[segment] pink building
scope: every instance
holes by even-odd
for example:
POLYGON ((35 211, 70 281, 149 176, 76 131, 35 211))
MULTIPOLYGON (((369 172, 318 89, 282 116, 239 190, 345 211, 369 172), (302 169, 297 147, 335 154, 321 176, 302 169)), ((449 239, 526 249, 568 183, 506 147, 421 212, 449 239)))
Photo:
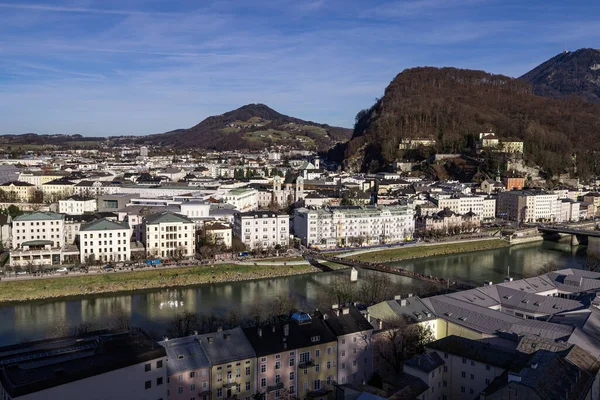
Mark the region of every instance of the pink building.
POLYGON ((195 335, 186 337, 162 341, 160 344, 166 349, 167 355, 167 399, 172 400, 211 400, 210 381, 210 362, 201 345, 195 335))

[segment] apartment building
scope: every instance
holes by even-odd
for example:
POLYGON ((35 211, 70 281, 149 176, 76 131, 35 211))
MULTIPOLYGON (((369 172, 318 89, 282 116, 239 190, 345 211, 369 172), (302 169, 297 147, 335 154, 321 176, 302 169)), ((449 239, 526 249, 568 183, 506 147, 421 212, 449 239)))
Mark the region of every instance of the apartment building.
POLYGON ((121 190, 121 186, 112 182, 96 181, 89 181, 85 180, 80 182, 75 185, 73 191, 75 195, 98 198, 97 196, 118 194, 121 190))
POLYGON ((254 189, 239 188, 230 190, 223 195, 223 201, 234 206, 238 210, 242 212, 248 212, 256 210, 258 207, 258 191, 254 189))
POLYGON ((167 399, 167 359, 165 349, 140 330, 134 329, 125 331, 94 331, 74 337, 44 340, 8 346, 0 348, 0 398, 24 400, 73 399, 103 400, 107 399, 126 400, 167 399))
POLYGON ((34 212, 14 217, 12 227, 12 248, 15 249, 22 247, 26 243, 34 241, 43 241, 48 242, 53 248, 60 248, 64 246, 64 220, 65 216, 62 214, 47 212, 34 212))
POLYGON ((75 183, 70 181, 66 179, 58 179, 51 181, 47 182, 41 185, 44 201, 55 202, 61 199, 67 198, 73 195, 74 191, 75 183))
POLYGON ((412 239, 415 230, 414 211, 412 205, 400 205, 398 206, 379 206, 333 207, 315 210, 304 208, 296 209, 294 222, 295 234, 305 246, 324 245, 328 243, 335 243, 339 246, 348 246, 356 244, 371 244, 394 243, 412 239))
POLYGON ((34 185, 37 189, 41 189, 43 184, 59 179, 63 178, 69 175, 69 173, 64 171, 24 171, 19 174, 18 181, 22 182, 26 182, 34 185))
POLYGON ((103 218, 92 222, 80 228, 80 262, 85 263, 92 261, 111 262, 118 262, 127 261, 131 259, 130 244, 130 227, 125 223, 120 223, 103 218))
POLYGON ((212 221, 210 222, 204 222, 204 231, 205 239, 209 242, 218 245, 222 245, 227 248, 231 248, 232 244, 232 228, 219 222, 212 221))
POLYGON ((253 211, 255 212, 235 213, 234 220, 233 232, 248 248, 253 249, 273 248, 278 246, 285 247, 289 246, 289 215, 270 211, 253 211))
POLYGON ((319 314, 311 315, 306 313, 298 312, 292 316, 290 326, 297 331, 297 340, 296 345, 298 356, 297 361, 298 365, 296 398, 309 398, 321 400, 325 400, 334 388, 337 377, 337 369, 341 367, 337 362, 337 338, 327 327, 319 314))
POLYGON ((189 258, 195 256, 195 223, 187 217, 177 214, 169 212, 163 212, 161 213, 149 215, 144 218, 144 227, 143 229, 147 255, 159 257, 168 257, 189 258))
POLYGON ((19 202, 26 202, 30 201, 33 196, 35 190, 35 186, 31 184, 26 182, 14 181, 10 181, 0 185, 0 190, 6 195, 7 199, 12 200, 19 202))
POLYGON ((59 200, 59 213, 71 215, 81 215, 87 213, 93 213, 97 211, 97 203, 96 199, 92 198, 74 195, 64 200, 59 200))
POLYGON ((353 305, 340 307, 335 304, 331 309, 323 313, 323 321, 328 328, 332 331, 337 338, 337 373, 336 382, 339 384, 349 384, 360 385, 370 379, 373 373, 373 342, 372 338, 373 328, 364 316, 353 305))
POLYGON ((497 199, 498 198, 489 196, 483 198, 483 210, 481 216, 482 220, 492 220, 496 218, 496 207, 497 199))
POLYGON ((249 400, 256 392, 256 353, 240 327, 227 330, 220 330, 210 334, 198 335, 198 341, 201 345, 210 363, 210 380, 209 387, 211 391, 210 395, 212 400, 237 398, 249 400))
POLYGON ((516 190, 503 192, 498 194, 497 209, 497 216, 503 218, 519 222, 552 222, 557 221, 561 214, 561 204, 557 194, 540 191, 531 191, 527 190, 517 191, 516 190))
POLYGON ((443 194, 435 194, 431 196, 432 202, 437 205, 440 210, 448 209, 457 214, 464 214, 471 212, 477 215, 482 216, 484 212, 484 196, 453 195, 443 194))
POLYGON ((211 367, 210 362, 197 336, 191 336, 166 340, 158 343, 165 348, 167 355, 167 396, 168 400, 209 400, 211 397, 211 375, 210 377, 211 367))

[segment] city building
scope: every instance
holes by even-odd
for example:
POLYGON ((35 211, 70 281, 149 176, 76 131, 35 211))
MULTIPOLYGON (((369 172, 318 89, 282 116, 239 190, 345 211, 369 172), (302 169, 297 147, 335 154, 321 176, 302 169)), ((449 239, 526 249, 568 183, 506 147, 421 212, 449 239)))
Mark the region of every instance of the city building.
POLYGON ((177 214, 169 212, 148 215, 144 219, 144 227, 142 231, 144 234, 144 242, 146 246, 147 256, 164 257, 189 258, 195 256, 195 223, 187 217, 177 214))
POLYGON ((421 147, 435 147, 436 143, 436 140, 431 138, 417 138, 415 139, 402 139, 400 143, 398 148, 401 150, 414 149, 421 147))
POLYGON ((167 359, 165 349, 140 330, 133 329, 124 331, 95 331, 72 337, 44 340, 8 346, 0 348, 0 399, 37 400, 55 399, 126 400, 167 399, 167 359))
POLYGON ((218 245, 222 245, 227 248, 231 248, 232 244, 232 229, 231 227, 218 222, 204 222, 204 231, 205 239, 210 243, 218 245))
POLYGON ((256 353, 240 327, 227 330, 218 329, 218 332, 196 336, 197 340, 201 345, 210 363, 210 380, 209 387, 211 391, 210 399, 214 400, 223 399, 230 399, 234 397, 241 399, 251 398, 257 391, 255 384, 256 380, 256 353))
POLYGON ((250 249, 259 249, 281 247, 287 247, 289 244, 289 215, 270 211, 253 211, 255 212, 235 213, 234 218, 233 234, 237 237, 250 249))
POLYGON ((538 222, 563 222, 559 220, 561 213, 561 202, 558 198, 558 194, 541 191, 524 190, 520 191, 513 190, 499 193, 497 203, 497 216, 503 218, 521 223, 538 222))
POLYGON ((74 194, 75 183, 63 178, 62 179, 58 179, 47 182, 41 185, 44 201, 51 202, 55 202, 61 199, 65 199, 74 194))
POLYGON ((321 246, 333 243, 339 246, 366 245, 401 242, 412 239, 415 230, 414 217, 414 208, 410 205, 402 205, 398 206, 378 206, 332 207, 321 209, 310 209, 304 208, 296 209, 294 221, 295 234, 305 246, 321 246))
POLYGON ((80 228, 80 262, 85 263, 91 263, 95 261, 104 262, 121 262, 130 260, 131 256, 130 247, 130 228, 127 224, 113 221, 104 218, 92 222, 80 228))
POLYGON ((14 181, 10 181, 0 185, 0 189, 5 195, 7 200, 18 202, 29 202, 33 197, 35 189, 34 185, 26 182, 14 181))
POLYGON ((13 219, 12 228, 12 248, 16 249, 21 247, 29 242, 36 241, 47 241, 53 248, 60 248, 64 246, 64 215, 62 214, 47 212, 34 212, 18 216, 13 219))
POLYGON ((187 400, 191 399, 200 400, 209 400, 211 397, 211 364, 201 344, 196 335, 166 340, 158 343, 165 348, 167 355, 167 396, 168 400, 187 400))
POLYGON ((63 200, 59 200, 59 213, 71 215, 81 215, 87 213, 93 213, 97 211, 97 202, 95 198, 91 198, 75 195, 63 200))
POLYGON ((238 210, 242 212, 247 212, 255 210, 258 208, 258 191, 254 189, 239 188, 230 190, 223 195, 223 201, 234 206, 238 210))

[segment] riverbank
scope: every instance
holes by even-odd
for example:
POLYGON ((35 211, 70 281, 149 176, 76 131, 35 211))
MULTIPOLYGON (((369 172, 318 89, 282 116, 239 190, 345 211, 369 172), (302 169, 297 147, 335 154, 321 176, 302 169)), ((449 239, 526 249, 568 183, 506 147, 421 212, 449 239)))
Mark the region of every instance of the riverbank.
POLYGON ((199 285, 210 283, 235 282, 296 275, 317 272, 321 271, 309 264, 291 265, 253 265, 231 264, 217 264, 213 267, 209 266, 198 266, 130 272, 89 274, 80 276, 66 276, 55 279, 33 279, 18 281, 0 282, 0 303, 14 303, 35 300, 53 299, 109 293, 131 292, 141 290, 175 288, 199 285))
POLYGON ((487 240, 463 241, 439 244, 424 244, 365 252, 359 254, 345 255, 345 257, 354 259, 360 261, 381 263, 384 262, 391 262, 435 256, 454 254, 501 248, 510 246, 510 244, 504 240, 500 239, 489 239, 487 240))

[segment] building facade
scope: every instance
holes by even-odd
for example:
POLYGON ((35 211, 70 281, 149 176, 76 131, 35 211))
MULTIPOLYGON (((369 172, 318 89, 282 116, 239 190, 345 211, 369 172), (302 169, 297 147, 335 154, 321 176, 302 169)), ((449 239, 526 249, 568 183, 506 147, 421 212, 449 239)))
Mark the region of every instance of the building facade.
POLYGON ((195 256, 195 223, 187 217, 173 213, 167 212, 157 214, 149 215, 144 218, 144 225, 143 232, 147 255, 155 257, 166 257, 189 258, 195 256))
POLYGON ((251 249, 255 249, 274 248, 278 246, 286 248, 289 244, 289 215, 270 211, 256 211, 254 212, 238 213, 234 215, 234 223, 233 234, 237 237, 247 246, 251 249))
POLYGON ((97 211, 97 203, 96 199, 79 196, 73 196, 69 198, 64 200, 59 200, 59 213, 73 215, 81 215, 87 213, 92 213, 97 211))
POLYGON ((130 228, 126 223, 122 223, 111 221, 107 219, 101 219, 92 222, 80 228, 80 260, 83 264, 95 261, 106 262, 118 262, 129 261, 131 257, 130 244, 130 228))

